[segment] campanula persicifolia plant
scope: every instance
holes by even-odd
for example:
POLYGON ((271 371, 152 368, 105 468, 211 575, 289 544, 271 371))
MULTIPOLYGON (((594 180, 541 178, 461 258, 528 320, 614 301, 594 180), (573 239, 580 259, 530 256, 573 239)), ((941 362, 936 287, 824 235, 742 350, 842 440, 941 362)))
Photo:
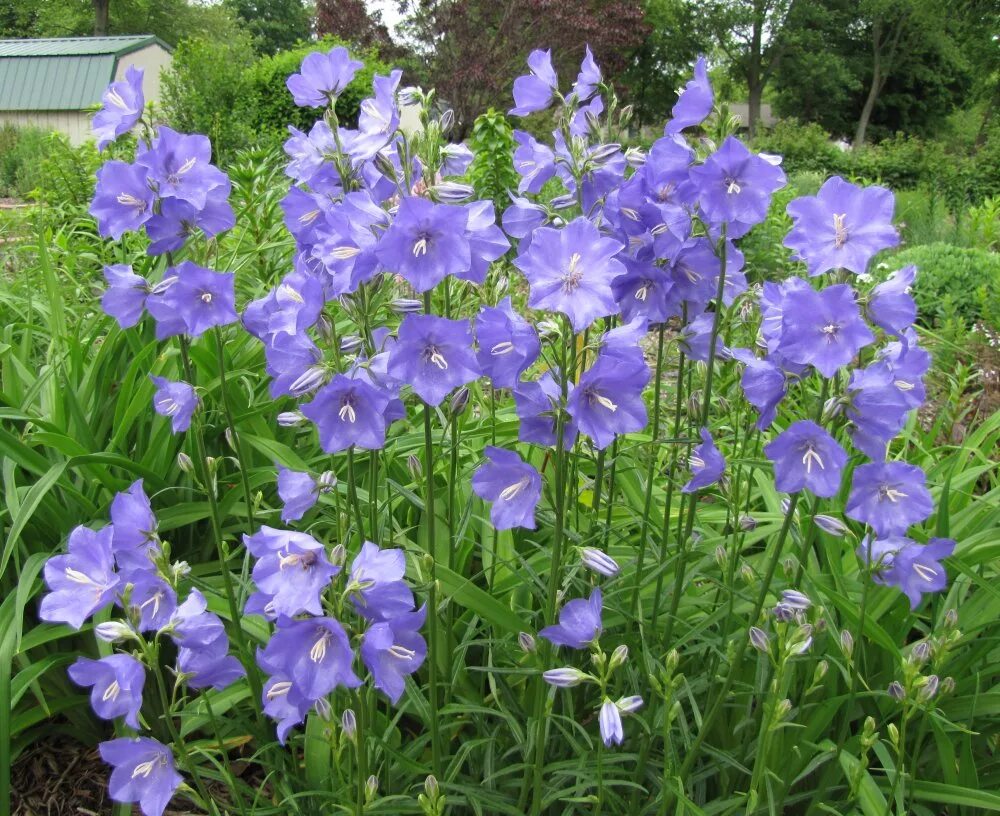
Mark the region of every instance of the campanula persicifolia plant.
POLYGON ((91 211, 107 239, 144 233, 146 252, 107 268, 102 308, 129 332, 151 323, 160 348, 150 367, 154 411, 187 439, 177 476, 208 503, 201 530, 213 558, 190 564, 175 559, 156 501, 139 479, 112 500, 109 520, 76 528, 46 567, 42 619, 79 628, 94 619, 101 659, 80 658, 68 671, 117 735, 101 745, 112 799, 160 816, 171 801, 221 813, 668 813, 695 801, 730 810, 796 809, 803 777, 826 773, 832 802, 879 795, 887 809, 905 812, 924 735, 908 743, 906 726, 955 686, 921 670, 950 647, 960 584, 948 592, 955 542, 924 527, 935 508, 925 471, 901 459, 900 433, 922 401, 929 358, 914 328, 913 267, 881 282, 870 277, 875 255, 898 244, 891 191, 829 178, 817 195, 792 200, 787 242, 802 273, 782 280, 745 266, 738 241, 767 217, 774 193, 787 184, 780 157, 753 153, 718 120, 703 58, 679 96, 663 134, 648 150, 620 146, 630 121, 589 50, 568 91, 545 51, 534 51, 512 90, 516 118, 551 109, 556 126, 550 144, 515 130, 517 182, 500 213, 463 181, 473 153, 446 141, 453 118, 427 90, 400 87, 401 71, 377 77, 354 130, 338 123, 334 103, 361 65, 342 47, 308 56, 287 83, 297 105, 317 110, 309 133, 290 128, 284 213, 289 254, 281 280, 257 280, 254 264, 227 265, 220 244, 237 223, 228 175, 213 164, 207 137, 177 133, 144 117, 140 71, 109 87, 94 125, 103 146, 137 129, 133 159, 108 161, 99 172, 91 211), (858 657, 868 641, 896 651, 903 667, 883 689, 872 686, 858 657), (824 694, 845 710, 839 730, 804 713, 824 694), (226 347, 250 335, 257 363, 236 372, 226 347), (892 747, 868 757, 879 733, 860 721, 875 711, 892 747), (878 623, 889 612, 908 622, 898 643, 878 623), (400 131, 401 105, 419 109, 420 129, 400 131), (822 760, 786 740, 796 727, 803 743, 824 743, 822 760), (902 660, 909 637, 924 645, 922 663, 902 660), (886 797, 867 770, 880 761, 886 797), (740 734, 727 750, 714 745, 722 733, 740 734), (266 426, 285 442, 263 444, 266 426))

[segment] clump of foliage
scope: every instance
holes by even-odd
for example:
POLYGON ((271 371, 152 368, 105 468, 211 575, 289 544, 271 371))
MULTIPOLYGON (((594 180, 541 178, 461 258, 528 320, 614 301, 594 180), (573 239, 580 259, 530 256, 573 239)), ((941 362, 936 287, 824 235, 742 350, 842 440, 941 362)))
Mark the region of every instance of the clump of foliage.
POLYGON ((509 192, 517 187, 518 177, 512 160, 515 143, 511 126, 505 115, 492 109, 476 118, 469 141, 474 157, 467 172, 468 179, 479 198, 492 200, 498 209, 505 208, 509 200, 509 192))

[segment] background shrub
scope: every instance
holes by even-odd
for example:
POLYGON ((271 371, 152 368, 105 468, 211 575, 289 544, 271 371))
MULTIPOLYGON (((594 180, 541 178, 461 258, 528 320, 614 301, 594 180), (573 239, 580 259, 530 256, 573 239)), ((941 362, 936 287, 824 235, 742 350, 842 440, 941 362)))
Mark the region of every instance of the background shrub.
POLYGON ((468 170, 468 178, 479 198, 494 200, 498 213, 508 205, 508 191, 516 189, 519 178, 514 168, 512 157, 515 145, 512 128, 505 115, 492 108, 475 120, 469 142, 475 156, 468 170))
POLYGON ((45 130, 33 127, 20 128, 10 125, 3 125, 0 129, 0 196, 25 198, 38 183, 39 175, 39 164, 46 153, 49 136, 45 130))

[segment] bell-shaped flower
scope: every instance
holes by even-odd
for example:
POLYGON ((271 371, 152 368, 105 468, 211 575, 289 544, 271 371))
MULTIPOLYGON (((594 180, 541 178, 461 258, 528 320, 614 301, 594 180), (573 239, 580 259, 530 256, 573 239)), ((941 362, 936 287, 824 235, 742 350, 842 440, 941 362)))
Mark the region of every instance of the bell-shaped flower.
POLYGON ((69 676, 77 685, 91 687, 91 707, 98 716, 106 720, 112 720, 120 716, 124 717, 127 725, 137 731, 140 727, 138 716, 142 705, 142 694, 145 677, 144 666, 132 656, 124 654, 113 654, 97 660, 80 657, 68 669, 69 676))
POLYGON ((683 493, 693 493, 718 481, 725 470, 726 460, 716 446, 710 433, 706 428, 702 428, 699 433, 703 443, 695 447, 689 457, 689 466, 693 476, 682 488, 683 493))
POLYGON ((192 649, 206 647, 225 633, 224 625, 219 617, 207 609, 207 600, 198 589, 192 589, 184 602, 178 606, 167 627, 171 637, 179 647, 192 649))
POLYGON ((555 155, 551 148, 535 139, 531 134, 520 130, 514 130, 514 137, 518 145, 514 152, 513 162, 515 169, 521 178, 518 184, 518 193, 522 195, 525 193, 538 194, 544 186, 556 173, 555 155))
POLYGON ((198 337, 211 328, 236 322, 234 274, 216 272, 184 260, 177 266, 170 269, 163 281, 147 298, 146 307, 157 323, 157 340, 180 334, 198 337))
MULTIPOLYGON (((535 382, 517 382, 513 391, 516 412, 519 420, 519 441, 547 447, 555 446, 557 442, 556 414, 560 410, 561 388, 551 372, 546 372, 535 382)), ((563 434, 564 449, 570 449, 575 441, 578 431, 576 423, 572 418, 564 419, 563 434)), ((568 394, 572 395, 574 388, 573 384, 567 384, 568 394)))
POLYGON ((140 119, 145 103, 142 85, 144 69, 131 65, 126 70, 124 80, 111 83, 102 94, 102 106, 94 116, 92 122, 92 130, 97 142, 98 151, 103 151, 105 147, 130 130, 140 119))
POLYGON ((917 316, 917 306, 909 290, 916 276, 917 268, 911 265, 895 271, 890 278, 873 289, 866 310, 871 321, 889 334, 900 336, 913 325, 917 316))
POLYGON ((159 198, 176 198, 189 202, 197 211, 205 208, 210 191, 229 183, 226 174, 211 164, 211 144, 207 136, 182 134, 160 124, 150 146, 140 141, 136 156, 136 164, 146 169, 149 181, 159 198))
POLYGON ((347 48, 338 45, 326 53, 316 52, 310 53, 304 58, 299 71, 289 76, 286 81, 286 85, 291 94, 296 105, 302 107, 325 107, 332 104, 351 82, 358 70, 364 67, 363 62, 351 58, 347 48))
POLYGON ((764 447, 764 454, 774 463, 775 483, 779 491, 791 493, 807 489, 817 496, 829 498, 839 493, 843 469, 849 458, 847 453, 827 431, 811 420, 802 420, 794 423, 764 447))
POLYGON ((559 612, 559 623, 542 629, 538 634, 554 644, 577 649, 587 649, 600 637, 603 628, 602 619, 602 594, 600 588, 594 588, 588 599, 575 599, 565 604, 559 612))
POLYGON ((245 669, 237 658, 229 654, 229 638, 223 633, 204 646, 192 647, 183 647, 178 650, 177 665, 177 673, 183 676, 187 685, 192 689, 211 688, 218 690, 224 689, 245 675, 245 669))
POLYGON ((356 688, 362 683, 351 668, 354 657, 347 634, 341 624, 331 617, 319 617, 296 619, 282 616, 277 619, 277 628, 265 647, 258 651, 258 664, 270 675, 279 674, 288 678, 298 693, 311 702, 326 696, 337 687, 356 688))
POLYGON ((749 349, 730 349, 733 358, 744 364, 745 368, 741 378, 741 387, 748 402, 758 410, 759 416, 756 426, 758 430, 766 430, 773 422, 777 413, 777 407, 787 393, 787 377, 780 367, 770 360, 757 358, 749 349))
POLYGON ((403 579, 405 574, 405 552, 400 549, 382 549, 370 542, 364 542, 361 550, 352 563, 348 586, 352 602, 358 614, 370 621, 389 620, 412 611, 415 606, 413 594, 403 579))
POLYGON ((857 552, 861 560, 867 560, 870 550, 875 579, 878 583, 896 587, 908 596, 912 610, 917 608, 924 593, 943 591, 947 586, 947 574, 941 562, 945 558, 952 555, 956 545, 952 539, 933 538, 924 546, 902 536, 891 536, 873 541, 866 539, 859 546, 857 552))
POLYGON ((818 292, 808 287, 795 289, 784 296, 781 339, 779 347, 780 353, 795 363, 812 365, 825 377, 830 378, 851 361, 861 348, 874 342, 874 336, 862 318, 852 289, 843 283, 824 288, 818 292))
POLYGON ((294 471, 278 465, 277 488, 279 497, 283 503, 281 518, 283 522, 295 521, 301 519, 304 514, 315 505, 319 495, 319 486, 315 478, 307 472, 294 471))
POLYGON ((456 273, 457 277, 480 285, 484 283, 491 264, 505 254, 510 247, 510 243, 496 222, 495 208, 492 201, 476 201, 464 206, 468 215, 465 234, 470 246, 470 266, 467 271, 456 273))
POLYGON ((605 746, 622 745, 624 734, 621 713, 615 703, 609 698, 605 697, 599 713, 599 725, 601 736, 605 746))
POLYGON ((664 323, 671 316, 679 312, 673 280, 664 269, 650 262, 629 258, 622 258, 621 262, 625 268, 625 273, 615 278, 612 284, 612 290, 624 321, 628 322, 641 317, 651 324, 664 323))
POLYGON ((175 616, 177 608, 177 597, 174 589, 155 572, 148 570, 129 573, 122 579, 132 585, 128 598, 130 617, 137 619, 139 632, 155 632, 167 626, 175 616))
POLYGON ((453 320, 433 315, 408 314, 399 326, 398 339, 389 352, 387 371, 395 379, 408 384, 428 405, 439 405, 452 390, 475 380, 481 374, 472 346, 472 333, 468 322, 464 320, 453 320))
POLYGON ((362 660, 373 676, 375 687, 384 692, 394 704, 398 702, 405 688, 405 677, 417 671, 425 660, 428 646, 418 630, 423 626, 426 615, 426 608, 422 607, 418 610, 402 614, 389 620, 373 623, 364 634, 360 649, 362 660))
POLYGON ((116 160, 105 162, 97 171, 97 183, 89 211, 98 223, 98 231, 101 236, 119 240, 124 233, 140 229, 152 216, 155 197, 147 179, 147 169, 137 164, 131 165, 116 160))
POLYGON ((729 228, 729 238, 737 238, 752 226, 763 221, 766 217, 773 193, 786 185, 786 177, 781 168, 762 156, 753 153, 739 140, 731 136, 702 164, 693 166, 690 171, 691 178, 698 190, 698 204, 707 221, 713 225, 735 225, 739 228, 729 228))
POLYGON ((513 310, 510 297, 506 297, 495 307, 482 307, 475 320, 475 332, 478 343, 477 361, 482 372, 489 377, 494 388, 513 388, 519 381, 522 374, 537 360, 540 353, 540 345, 537 333, 530 323, 513 310))
POLYGON ((493 526, 498 530, 505 530, 517 527, 535 528, 535 509, 541 497, 542 478, 533 466, 523 461, 516 452, 488 445, 484 452, 487 460, 472 476, 472 490, 481 498, 492 503, 490 514, 493 526))
POLYGON ((434 203, 422 197, 408 196, 402 200, 392 224, 380 239, 376 253, 379 261, 385 268, 402 276, 419 292, 429 291, 449 275, 457 275, 468 272, 472 264, 470 244, 466 232, 469 216, 465 207, 434 203))
POLYGON ((152 738, 139 737, 135 738, 120 738, 100 743, 98 747, 102 759, 114 768, 109 781, 109 794, 114 801, 122 803, 139 803, 143 816, 162 816, 173 795, 183 780, 175 768, 173 756, 169 747, 152 738))
POLYGON ((109 524, 98 531, 82 526, 76 527, 69 535, 67 554, 54 556, 47 561, 44 567, 44 579, 50 591, 42 599, 38 615, 42 620, 53 623, 66 623, 78 630, 87 618, 113 602, 120 580, 114 569, 114 559, 112 547, 113 529, 109 524))
POLYGON ((384 447, 387 423, 386 410, 392 398, 390 394, 362 379, 338 374, 317 392, 312 401, 301 406, 302 413, 317 425, 321 447, 328 453, 338 452, 354 446, 375 451, 384 447))
POLYGON ((612 354, 602 353, 588 370, 584 372, 567 402, 567 410, 580 432, 590 437, 596 448, 603 449, 610 445, 618 435, 640 431, 647 425, 648 417, 642 393, 650 378, 649 368, 642 359, 627 361, 612 354))
POLYGON ((187 430, 190 425, 192 417, 200 402, 194 388, 190 385, 181 381, 170 381, 162 377, 150 375, 150 379, 156 387, 153 397, 153 408, 157 414, 170 418, 173 432, 179 433, 187 430))
POLYGON ((712 88, 707 73, 706 60, 704 56, 699 56, 695 64, 693 77, 680 92, 671 112, 671 118, 665 126, 665 134, 678 133, 686 128, 700 125, 711 113, 714 101, 712 88))
POLYGON ((269 677, 263 686, 262 701, 264 713, 277 722, 276 732, 280 743, 284 746, 288 733, 292 727, 303 722, 313 703, 301 693, 289 676, 278 673, 269 677))
POLYGON ((108 285, 101 299, 101 304, 104 312, 114 318, 122 329, 130 328, 138 323, 142 316, 149 287, 145 279, 133 272, 130 264, 116 264, 104 267, 104 275, 108 285))
POLYGON ((143 488, 143 479, 133 483, 128 490, 117 494, 111 504, 110 515, 113 532, 112 547, 119 569, 125 571, 154 569, 151 557, 160 554, 160 545, 157 531, 158 522, 143 488))
POLYGON ((575 83, 572 91, 580 102, 588 100, 596 91, 602 80, 601 71, 595 60, 589 44, 585 46, 585 54, 575 83))
POLYGON ((259 590, 247 602, 247 612, 259 612, 272 619, 282 615, 293 616, 303 613, 319 615, 323 612, 322 595, 334 576, 340 572, 340 567, 332 565, 327 558, 324 545, 308 534, 277 529, 264 525, 256 534, 244 536, 244 545, 257 560, 253 569, 252 578, 259 590))
POLYGON ((879 538, 903 535, 911 525, 917 524, 929 517, 933 510, 933 502, 926 484, 925 474, 919 467, 903 462, 883 462, 860 465, 854 472, 851 489, 846 506, 845 513, 848 517, 872 527, 879 538))
POLYGON ((915 406, 911 404, 906 392, 896 385, 892 370, 885 364, 877 362, 865 368, 852 371, 847 388, 847 403, 845 413, 851 423, 850 434, 855 446, 873 460, 885 460, 888 444, 904 427, 907 414, 915 406))
POLYGON ((528 55, 527 62, 530 73, 515 79, 513 86, 514 107, 508 112, 512 115, 525 116, 546 109, 551 103, 557 90, 557 78, 552 65, 551 50, 543 51, 537 48, 528 55))

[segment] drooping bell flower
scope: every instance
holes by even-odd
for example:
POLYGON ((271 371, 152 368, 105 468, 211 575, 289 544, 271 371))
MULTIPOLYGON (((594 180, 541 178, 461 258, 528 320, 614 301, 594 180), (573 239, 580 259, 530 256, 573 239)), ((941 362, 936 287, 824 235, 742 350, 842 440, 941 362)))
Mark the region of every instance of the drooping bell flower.
POLYGON ((606 747, 623 744, 624 734, 621 713, 613 701, 606 697, 602 704, 599 715, 599 726, 602 739, 606 747))
POLYGON ((579 102, 585 102, 595 93, 602 80, 601 71, 594 58, 589 43, 585 48, 585 53, 578 76, 573 87, 573 91, 579 102))
POLYGON ((679 311, 675 295, 673 281, 664 269, 650 262, 629 258, 622 258, 621 262, 627 271, 613 280, 612 290, 624 320, 628 322, 641 317, 651 324, 660 324, 679 311))
POLYGON ((264 648, 258 651, 258 664, 270 675, 280 674, 289 678, 295 689, 306 699, 313 702, 327 695, 336 687, 357 688, 361 683, 352 668, 354 656, 346 631, 338 621, 330 617, 315 617, 297 620, 284 616, 278 618, 275 632, 264 648))
POLYGON ((493 526, 498 530, 505 530, 517 527, 535 528, 535 509, 541 497, 542 478, 536 469, 525 461, 515 452, 488 445, 484 451, 487 461, 472 476, 472 490, 481 498, 492 503, 490 514, 493 526))
POLYGON ((293 271, 284 277, 279 284, 263 298, 253 301, 247 305, 242 316, 243 326, 254 336, 266 344, 273 344, 273 340, 280 334, 300 335, 316 323, 324 303, 322 284, 313 276, 303 271, 293 271))
POLYGON ((475 319, 475 332, 478 343, 477 360, 483 373, 491 379, 494 388, 513 388, 527 369, 537 360, 540 353, 540 345, 537 333, 530 323, 513 310, 510 297, 506 297, 495 307, 483 307, 475 319))
POLYGON ((104 274, 108 287, 102 296, 101 303, 104 312, 114 318, 123 330, 135 326, 142 317, 149 288, 146 280, 132 271, 132 266, 128 264, 117 264, 104 267, 104 274))
POLYGON ((99 750, 102 759, 114 768, 109 781, 109 794, 114 801, 124 803, 138 803, 144 816, 162 816, 173 795, 183 780, 175 768, 173 756, 169 747, 152 738, 139 737, 135 738, 120 738, 100 743, 99 750))
POLYGON ((351 82, 358 70, 365 66, 362 62, 352 59, 347 49, 342 46, 337 46, 326 53, 314 52, 307 55, 303 60, 299 72, 290 75, 286 81, 286 86, 291 93, 296 106, 320 108, 332 104, 351 82))
POLYGON ((602 619, 602 594, 599 587, 594 589, 588 599, 573 599, 563 606, 559 613, 559 623, 542 629, 538 634, 555 645, 578 649, 587 649, 601 634, 603 628, 602 619))
POLYGON ((303 613, 318 615, 323 614, 322 595, 334 576, 340 572, 340 567, 331 564, 327 558, 324 545, 308 534, 276 529, 265 525, 253 535, 245 535, 243 540, 247 550, 257 559, 251 576, 258 589, 248 602, 248 610, 257 611, 272 619, 282 615, 291 617, 303 613))
MULTIPOLYGON (((712 336, 714 331, 716 314, 712 312, 704 312, 690 320, 682 329, 678 339, 681 350, 691 359, 702 362, 708 362, 712 346, 712 336)), ((728 352, 720 336, 716 335, 715 340, 715 356, 722 356, 728 352)))
POLYGON ((360 649, 362 660, 372 675, 375 687, 384 693, 394 705, 399 701, 405 688, 405 678, 419 669, 427 656, 427 644, 418 631, 423 626, 426 615, 426 606, 416 611, 405 613, 385 621, 373 623, 364 634, 360 649))
POLYGON ((781 168, 765 158, 751 152, 740 140, 730 136, 703 164, 692 166, 689 173, 698 190, 698 204, 706 219, 713 225, 739 225, 729 229, 729 238, 738 238, 752 226, 763 221, 766 217, 773 192, 785 186, 786 178, 781 168))
POLYGON ((861 465, 854 471, 851 490, 844 513, 849 517, 872 527, 879 538, 903 535, 911 525, 917 524, 929 517, 933 510, 933 502, 926 486, 925 473, 917 466, 902 462, 882 462, 861 465))
POLYGON ((872 562, 870 566, 875 568, 874 579, 880 584, 898 587, 908 598, 912 609, 916 609, 924 594, 941 591, 947 588, 947 573, 940 561, 953 554, 956 544, 952 539, 931 538, 928 544, 922 545, 902 536, 892 536, 872 541, 863 540, 856 553, 863 560, 867 560, 870 551, 872 562))
POLYGON ((157 389, 153 397, 153 406, 156 413, 171 419, 172 431, 176 433, 187 431, 194 413, 200 402, 194 388, 190 385, 181 381, 172 381, 150 374, 150 379, 157 389))
POLYGON ((917 268, 911 265, 894 272, 890 278, 873 289, 867 306, 867 313, 872 322, 890 334, 901 336, 913 325, 917 316, 917 306, 909 290, 916 276, 917 268))
POLYGON ((833 377, 839 369, 849 364, 860 349, 874 341, 874 336, 862 318, 852 289, 843 283, 824 288, 818 292, 810 288, 796 288, 784 296, 781 337, 779 347, 781 354, 793 362, 811 365, 827 378, 833 377))
POLYGON ((234 273, 220 273, 197 265, 189 261, 184 261, 168 270, 165 280, 147 297, 146 307, 157 323, 157 340, 180 334, 185 334, 197 338, 210 329, 236 322, 234 273))
POLYGON ((338 374, 319 390, 312 401, 301 406, 302 413, 316 424, 321 445, 326 452, 333 453, 347 449, 353 445, 361 449, 376 450, 384 447, 387 423, 386 410, 393 396, 361 379, 338 374))
MULTIPOLYGON (((519 420, 519 441, 548 447, 555 446, 557 442, 556 415, 561 399, 561 389, 551 372, 546 372, 535 382, 518 382, 513 389, 515 407, 519 420)), ((578 431, 576 422, 570 418, 563 423, 563 444, 566 449, 570 449, 575 441, 578 431)), ((568 392, 570 396, 574 389, 573 384, 568 384, 568 392)))
POLYGON ((558 85, 556 74, 552 66, 551 50, 543 51, 537 48, 528 55, 527 62, 530 73, 515 79, 513 86, 513 94, 515 105, 509 112, 511 115, 524 116, 543 110, 551 104, 558 85))
POLYGON ((98 151, 102 151, 120 136, 131 130, 141 117, 145 103, 142 85, 144 70, 131 65, 126 69, 125 80, 111 83, 102 95, 102 106, 94 116, 92 123, 92 130, 97 142, 98 151))
POLYGON ((514 130, 514 137, 518 145, 515 150, 513 160, 515 169, 521 177, 518 187, 518 194, 530 193, 535 194, 539 193, 546 182, 556 174, 555 155, 550 147, 538 141, 535 137, 528 133, 520 130, 514 130))
POLYGON ((718 481, 725 469, 726 460, 716 446, 710 433, 706 428, 702 428, 699 433, 703 443, 694 448, 689 458, 689 466, 693 476, 682 488, 683 493, 693 493, 718 481))
POLYGON ((764 454, 774 463, 775 483, 779 491, 792 493, 807 489, 817 496, 829 498, 839 493, 842 472, 849 458, 847 453, 827 431, 811 420, 801 420, 790 426, 764 447, 764 454))
POLYGON ((142 632, 155 632, 165 627, 175 618, 177 607, 177 597, 174 589, 154 571, 136 571, 123 574, 123 581, 131 584, 132 588, 129 597, 129 615, 138 621, 138 630, 142 632))
POLYGON ((419 292, 428 291, 448 276, 467 272, 471 266, 471 249, 465 233, 468 222, 468 211, 463 207, 434 203, 424 198, 409 196, 401 201, 396 217, 379 242, 376 253, 379 261, 385 268, 401 275, 419 292))
POLYGON ((512 204, 504 210, 502 217, 502 228, 510 236, 530 243, 530 239, 536 229, 546 223, 548 219, 548 213, 544 207, 523 197, 511 196, 512 204))
POLYGON ((361 550, 352 563, 348 587, 352 602, 358 614, 370 621, 390 620, 413 610, 415 606, 412 592, 404 581, 405 569, 405 552, 400 549, 382 549, 370 542, 364 542, 361 550))
POLYGON ((312 706, 312 701, 308 700, 296 687, 289 676, 279 673, 270 676, 264 684, 262 694, 263 712, 277 722, 276 732, 279 742, 284 745, 291 728, 303 721, 312 706))
POLYGON ((157 532, 158 522, 143 488, 143 479, 133 483, 128 490, 117 494, 111 503, 110 514, 113 536, 112 548, 119 568, 123 570, 153 570, 153 564, 151 558, 160 552, 159 538, 157 532))
POLYGON ((574 331, 578 333, 590 326, 597 318, 616 313, 618 309, 612 288, 612 281, 627 270, 614 256, 623 249, 622 244, 602 235, 594 224, 584 217, 578 217, 561 229, 543 227, 536 230, 526 251, 521 251, 513 263, 525 274, 530 286, 529 307, 564 313, 569 319, 574 331))
POLYGON ((226 174, 211 164, 211 145, 207 136, 183 134, 161 124, 150 146, 140 142, 136 155, 136 164, 146 169, 149 182, 160 198, 177 198, 188 202, 197 210, 203 209, 206 205, 209 192, 228 183, 226 174))
POLYGON ((373 79, 373 96, 362 101, 359 112, 358 127, 361 132, 371 136, 378 136, 385 144, 399 127, 400 113, 396 98, 398 88, 403 72, 397 69, 391 71, 389 75, 376 75, 373 79))
POLYGON ((152 216, 155 196, 147 180, 147 169, 137 164, 131 165, 116 160, 104 163, 96 172, 97 182, 89 213, 97 220, 99 234, 103 237, 109 237, 117 241, 126 232, 139 230, 152 216))
POLYGON ((285 169, 285 174, 300 184, 310 184, 328 161, 328 156, 336 151, 336 141, 329 124, 321 119, 313 125, 308 134, 290 125, 288 129, 290 136, 284 143, 283 150, 290 160, 285 169))
POLYGON ((850 434, 855 446, 873 460, 885 460, 888 445, 904 427, 907 415, 913 407, 905 391, 896 385, 894 374, 890 367, 879 361, 865 368, 852 371, 846 391, 847 399, 845 414, 851 423, 850 434))
POLYGON ((491 264, 505 254, 511 246, 500 227, 495 224, 496 219, 493 201, 476 201, 464 206, 468 215, 465 236, 470 246, 470 265, 469 270, 455 274, 458 278, 480 285, 484 283, 491 264))
POLYGON ((713 103, 713 91, 708 77, 705 56, 699 56, 695 64, 693 77, 680 92, 671 112, 671 118, 667 123, 664 131, 666 135, 675 134, 689 127, 700 125, 712 111, 713 103))
POLYGON ((139 730, 140 726, 138 717, 142 704, 142 694, 145 677, 145 671, 142 664, 132 656, 124 654, 113 654, 97 660, 80 657, 68 669, 69 676, 77 685, 91 687, 91 708, 101 719, 110 720, 122 716, 129 727, 139 730))
POLYGON ((593 365, 582 375, 567 402, 567 410, 580 432, 590 437, 597 449, 603 449, 610 445, 618 435, 640 431, 646 426, 648 418, 642 393, 651 376, 645 361, 625 360, 614 355, 600 354, 593 365))
POLYGON ((766 430, 773 422, 777 413, 777 408, 787 392, 787 377, 778 365, 767 359, 759 359, 749 349, 730 349, 731 356, 746 366, 741 379, 741 387, 748 402, 758 410, 759 415, 756 427, 760 430, 766 430))
POLYGON ((192 589, 183 603, 178 606, 167 627, 169 634, 178 646, 185 648, 204 648, 226 633, 221 619, 214 613, 208 611, 207 598, 197 589, 192 589))
POLYGON ((793 226, 783 243, 794 251, 794 259, 806 261, 811 276, 841 268, 860 274, 864 273, 872 257, 881 250, 896 246, 900 238, 893 224, 894 196, 890 190, 879 186, 859 187, 835 175, 823 184, 817 195, 797 198, 788 204, 787 211, 793 220, 793 226))
POLYGON ((319 495, 319 485, 312 475, 307 472, 294 471, 279 465, 278 469, 277 484, 278 495, 283 503, 281 518, 283 522, 297 521, 310 509, 315 505, 319 495))
POLYGON ((204 207, 198 208, 186 201, 176 198, 162 199, 158 210, 145 225, 151 242, 146 252, 152 256, 180 250, 188 239, 199 232, 209 239, 235 226, 235 215, 228 201, 231 185, 227 179, 223 184, 209 191, 204 207))
POLYGON ((119 576, 115 573, 112 547, 113 529, 109 524, 98 531, 82 526, 77 527, 69 534, 67 554, 54 556, 47 561, 44 568, 44 578, 50 592, 42 598, 39 613, 40 619, 54 623, 65 623, 78 630, 90 616, 112 603, 120 582, 119 576))
POLYGON ((390 376, 401 382, 408 383, 428 405, 439 405, 452 390, 475 380, 481 374, 472 346, 472 332, 467 320, 451 320, 433 315, 407 314, 398 329, 398 340, 389 352, 387 370, 390 376))
POLYGON ((245 675, 245 669, 237 658, 229 654, 229 639, 224 633, 204 646, 194 647, 183 647, 178 650, 177 671, 191 689, 212 688, 219 690, 226 688, 245 675))
POLYGON ((376 204, 366 192, 351 192, 335 207, 326 213, 322 222, 315 232, 316 242, 311 251, 312 257, 321 262, 323 279, 327 298, 355 292, 361 284, 375 277, 382 268, 378 256, 379 245, 376 231, 388 226, 387 216, 384 210, 376 204))

